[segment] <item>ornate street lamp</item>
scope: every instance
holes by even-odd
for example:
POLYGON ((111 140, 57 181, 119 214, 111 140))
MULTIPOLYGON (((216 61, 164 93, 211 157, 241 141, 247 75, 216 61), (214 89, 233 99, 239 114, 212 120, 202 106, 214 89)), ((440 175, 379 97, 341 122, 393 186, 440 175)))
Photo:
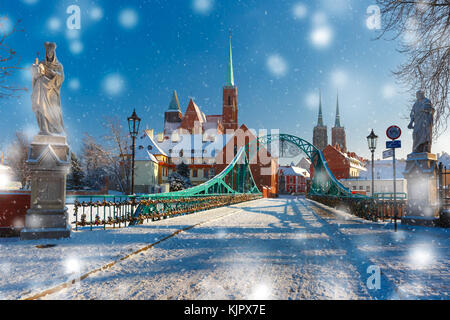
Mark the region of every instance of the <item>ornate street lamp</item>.
POLYGON ((131 191, 132 196, 134 193, 134 179, 135 159, 135 140, 139 133, 139 128, 141 120, 137 115, 135 109, 130 117, 128 117, 129 132, 132 139, 132 174, 131 191))
POLYGON ((373 128, 369 136, 367 136, 368 146, 372 154, 372 191, 371 189, 372 196, 373 198, 374 192, 374 153, 376 149, 377 142, 378 136, 374 133, 373 128))

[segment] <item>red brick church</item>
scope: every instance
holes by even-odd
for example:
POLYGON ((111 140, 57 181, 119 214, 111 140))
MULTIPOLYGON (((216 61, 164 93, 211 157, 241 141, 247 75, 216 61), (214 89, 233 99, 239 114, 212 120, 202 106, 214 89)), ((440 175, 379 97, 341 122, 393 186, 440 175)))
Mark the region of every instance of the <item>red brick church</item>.
MULTIPOLYGON (((190 99, 184 115, 181 110, 177 92, 173 92, 172 98, 164 117, 164 131, 156 136, 148 129, 142 138, 142 144, 148 144, 147 148, 154 155, 165 161, 159 161, 160 173, 159 184, 167 183, 169 175, 176 170, 176 164, 182 161, 190 166, 191 174, 191 181, 196 185, 205 182, 223 170, 241 147, 256 139, 256 133, 252 133, 244 124, 239 125, 238 116, 237 88, 234 79, 231 39, 230 37, 228 56, 227 79, 222 89, 222 114, 206 115, 192 98, 190 99)), ((272 173, 278 171, 277 162, 273 160, 265 148, 261 148, 251 168, 256 183, 261 191, 263 186, 270 186, 272 181, 272 173)))

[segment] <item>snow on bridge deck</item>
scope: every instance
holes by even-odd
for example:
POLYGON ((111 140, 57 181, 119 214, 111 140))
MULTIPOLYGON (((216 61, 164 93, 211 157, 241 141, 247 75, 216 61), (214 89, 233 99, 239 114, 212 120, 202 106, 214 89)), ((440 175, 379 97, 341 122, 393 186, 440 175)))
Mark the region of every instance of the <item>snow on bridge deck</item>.
POLYGON ((123 229, 74 232, 71 239, 50 241, 55 247, 40 249, 34 247, 44 242, 23 242, 13 239, 0 239, 0 299, 15 299, 28 297, 111 262, 189 226, 199 225, 176 235, 105 270, 97 272, 72 286, 45 297, 49 299, 375 299, 400 299, 409 298, 432 299, 450 299, 450 232, 441 229, 400 227, 400 231, 395 234, 391 224, 367 222, 335 210, 324 210, 325 207, 300 197, 284 197, 277 199, 264 199, 123 229), (371 290, 367 287, 368 267, 373 265, 382 268, 380 290, 371 290))

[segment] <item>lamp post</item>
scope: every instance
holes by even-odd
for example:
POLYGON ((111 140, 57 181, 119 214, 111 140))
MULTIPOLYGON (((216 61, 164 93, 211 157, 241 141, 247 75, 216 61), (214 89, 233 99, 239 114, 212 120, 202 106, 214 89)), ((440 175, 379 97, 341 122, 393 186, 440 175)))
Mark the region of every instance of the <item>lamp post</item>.
POLYGON ((137 115, 135 109, 130 117, 128 117, 129 132, 132 139, 132 175, 131 190, 131 194, 134 195, 134 179, 135 159, 135 141, 137 136, 139 132, 139 128, 141 120, 137 115))
POLYGON ((374 194, 374 153, 376 148, 378 136, 374 133, 373 128, 369 136, 367 136, 367 139, 370 152, 371 150, 372 156, 372 190, 371 188, 372 194, 372 198, 374 194))

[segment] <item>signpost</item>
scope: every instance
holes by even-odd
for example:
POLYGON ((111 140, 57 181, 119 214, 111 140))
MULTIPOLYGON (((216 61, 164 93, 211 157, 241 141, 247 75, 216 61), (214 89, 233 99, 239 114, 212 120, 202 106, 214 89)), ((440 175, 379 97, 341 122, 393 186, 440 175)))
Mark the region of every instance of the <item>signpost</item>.
MULTIPOLYGON (((393 161, 393 170, 394 204, 394 213, 395 233, 397 230, 397 214, 396 191, 396 168, 395 153, 395 149, 400 148, 401 148, 401 141, 396 139, 400 138, 401 134, 401 129, 397 126, 393 125, 388 128, 386 132, 387 137, 393 141, 387 141, 386 144, 386 148, 390 149, 391 150, 388 154, 392 153, 393 161)), ((385 155, 386 150, 384 153, 383 151, 383 159, 385 155)))
POLYGON ((401 141, 399 140, 396 140, 392 141, 387 141, 386 144, 386 148, 391 149, 401 148, 401 141))
POLYGON ((389 149, 384 151, 383 152, 383 159, 387 159, 393 157, 394 155, 394 149, 389 149))

